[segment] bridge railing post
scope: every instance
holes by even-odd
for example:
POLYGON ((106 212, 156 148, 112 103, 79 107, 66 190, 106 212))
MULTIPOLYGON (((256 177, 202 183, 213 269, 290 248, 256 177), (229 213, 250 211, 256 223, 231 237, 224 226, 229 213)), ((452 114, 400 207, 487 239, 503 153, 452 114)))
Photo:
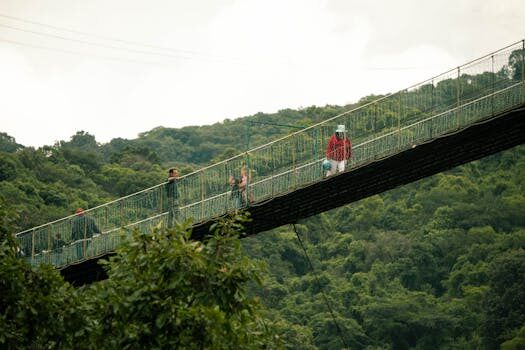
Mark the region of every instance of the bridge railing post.
POLYGON ((460 80, 461 68, 457 66, 457 74, 456 81, 457 79, 456 88, 456 120, 457 118, 456 123, 457 129, 459 129, 461 125, 460 120, 460 110, 461 96, 460 98, 461 90, 461 85, 460 80))
POLYGON ((205 195, 206 197, 205 190, 205 170, 202 170, 200 174, 200 191, 201 195, 200 216, 199 221, 200 221, 204 218, 205 214, 205 195))
POLYGON ((276 169, 274 151, 274 144, 270 145, 270 153, 272 165, 271 174, 270 188, 271 194, 271 198, 274 198, 275 184, 276 179, 275 178, 275 171, 276 169))
POLYGON ((55 255, 55 245, 54 243, 55 237, 58 237, 57 227, 54 223, 49 226, 48 241, 48 250, 47 263, 55 265, 54 264, 55 260, 56 262, 55 255))
POLYGON ((32 230, 32 235, 31 252, 31 261, 33 265, 35 262, 35 229, 32 230))
POLYGON ((495 100, 494 96, 495 92, 495 79, 494 60, 494 55, 491 55, 491 101, 491 116, 494 116, 495 112, 495 100))
POLYGON ((397 142, 397 149, 400 150, 401 148, 401 142, 402 138, 401 131, 401 126, 402 106, 403 106, 402 97, 403 91, 400 91, 398 95, 398 107, 397 126, 397 135, 398 133, 397 142))
POLYGON ((159 199, 159 214, 162 214, 164 211, 164 190, 163 192, 164 186, 160 186, 158 191, 159 199))
POLYGON ((293 189, 297 188, 297 175, 296 158, 297 157, 296 153, 298 145, 298 137, 294 136, 292 136, 292 183, 292 187, 293 189))
POLYGON ((523 91, 523 98, 525 101, 525 38, 522 42, 521 66, 521 75, 523 91))
POLYGON ((109 212, 108 206, 105 206, 104 209, 105 226, 106 229, 110 228, 109 227, 109 217, 108 210, 109 212))
MULTIPOLYGON (((431 98, 430 115, 433 116, 435 112, 435 100, 436 102, 435 93, 435 87, 434 78, 432 78, 431 83, 431 98)), ((434 130, 433 125, 434 127, 434 119, 432 119, 430 123, 430 130, 429 135, 430 139, 433 139, 433 134, 434 130)))
POLYGON ((251 170, 252 165, 250 153, 248 150, 246 153, 246 182, 245 191, 244 191, 246 207, 248 207, 250 202, 250 196, 252 175, 252 168, 251 170))

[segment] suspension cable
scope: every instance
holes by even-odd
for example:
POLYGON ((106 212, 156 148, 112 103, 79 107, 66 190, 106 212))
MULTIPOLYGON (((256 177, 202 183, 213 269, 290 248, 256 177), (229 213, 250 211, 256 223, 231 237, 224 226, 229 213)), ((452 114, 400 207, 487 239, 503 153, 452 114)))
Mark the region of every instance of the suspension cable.
POLYGON ((309 265, 323 298, 338 332, 340 338, 346 349, 350 349, 343 335, 343 333, 335 317, 333 310, 329 301, 321 285, 310 258, 304 245, 296 228, 295 222, 292 226, 298 240, 303 250, 306 259, 309 265))

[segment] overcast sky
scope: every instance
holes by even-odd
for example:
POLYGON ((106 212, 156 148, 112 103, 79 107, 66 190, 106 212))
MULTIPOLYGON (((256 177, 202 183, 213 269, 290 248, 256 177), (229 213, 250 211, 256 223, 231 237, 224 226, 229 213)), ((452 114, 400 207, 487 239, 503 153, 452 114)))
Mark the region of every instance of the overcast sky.
POLYGON ((99 142, 107 142, 116 137, 131 138, 158 126, 175 127, 210 124, 262 112, 272 113, 281 109, 351 103, 366 95, 393 92, 424 80, 468 61, 525 38, 525 12, 522 0, 378 0, 374 1, 334 0, 92 0, 0 0, 0 130, 16 138, 17 142, 27 146, 39 146, 69 139, 76 131, 83 130, 95 135, 99 142))

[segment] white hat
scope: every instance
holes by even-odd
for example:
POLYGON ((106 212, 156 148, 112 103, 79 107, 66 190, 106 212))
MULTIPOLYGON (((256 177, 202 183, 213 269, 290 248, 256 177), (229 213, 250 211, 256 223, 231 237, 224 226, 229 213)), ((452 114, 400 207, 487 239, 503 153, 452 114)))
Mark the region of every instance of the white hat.
POLYGON ((340 133, 344 133, 346 132, 345 127, 345 125, 338 125, 336 131, 336 132, 340 133))

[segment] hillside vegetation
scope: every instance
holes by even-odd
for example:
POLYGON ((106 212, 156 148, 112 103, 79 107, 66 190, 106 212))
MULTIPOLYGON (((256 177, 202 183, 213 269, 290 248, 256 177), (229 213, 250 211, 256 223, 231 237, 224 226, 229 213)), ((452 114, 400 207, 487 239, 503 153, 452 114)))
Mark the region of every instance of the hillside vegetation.
MULTIPOLYGON (((273 344, 291 349, 470 349, 524 349, 525 342, 525 146, 520 146, 419 181, 301 221, 294 226, 286 226, 242 240, 242 252, 267 267, 260 275, 238 267, 242 282, 261 278, 263 284, 249 284, 249 296, 264 305, 263 318, 254 312, 254 323, 238 314, 240 324, 247 324, 249 333, 242 339, 228 334, 220 348, 227 348, 228 336, 238 344, 253 341, 253 348, 262 348, 261 342, 280 339, 273 344), (273 329, 266 332, 258 321, 273 329), (313 266, 305 256, 301 241, 313 266)), ((4 236, 71 214, 78 207, 89 208, 161 182, 166 178, 168 166, 177 166, 184 174, 243 151, 246 146, 245 134, 249 133, 251 146, 263 144, 294 131, 271 124, 308 126, 336 115, 354 106, 326 106, 258 114, 209 126, 175 129, 160 127, 141 134, 134 140, 116 139, 101 145, 94 136, 79 130, 71 139, 37 149, 18 144, 12 136, 0 132, 0 202, 1 232, 4 236), (249 121, 267 122, 253 127, 249 121)), ((126 336, 145 336, 137 330, 152 319, 133 319, 147 303, 133 300, 138 309, 129 309, 129 302, 120 298, 134 291, 129 289, 121 294, 111 294, 104 286, 114 282, 104 282, 88 290, 122 302, 138 329, 132 327, 127 335, 110 328, 116 338, 113 349, 124 345, 126 336)), ((109 322, 123 316, 116 310, 102 310, 74 299, 81 306, 65 303, 38 310, 25 311, 38 316, 39 311, 53 313, 54 308, 90 307, 94 343, 104 344, 98 316, 109 322)), ((29 272, 17 274, 1 263, 4 275, 23 282, 14 289, 25 302, 37 296, 30 294, 29 272)), ((74 292, 57 276, 41 279, 43 288, 48 288, 59 301, 74 292)), ((139 271, 116 267, 116 280, 131 272, 144 279, 139 271)), ((238 298, 251 311, 252 301, 241 294, 227 297, 238 298)), ((29 329, 43 337, 56 337, 40 329, 29 329)), ((213 265, 211 275, 226 272, 221 266, 213 265)), ((1 299, 10 294, 0 293, 0 305, 3 309, 11 302, 1 299)), ((233 237, 228 244, 235 253, 239 242, 233 237)), ((53 331, 72 332, 61 323, 53 331)), ((13 251, 5 245, 2 253, 13 258, 13 251)), ((355 105, 364 104, 378 96, 368 96, 355 105)), ((468 78, 471 85, 488 77, 468 78)), ((0 329, 13 320, 0 318, 0 329)), ((67 349, 74 344, 74 337, 62 346, 67 349)), ((137 244, 144 244, 146 237, 139 235, 137 244)), ((87 321, 72 318, 72 324, 81 323, 87 321)), ((162 264, 161 260, 152 258, 153 264, 162 264)), ((244 260, 235 264, 252 266, 244 260)))

